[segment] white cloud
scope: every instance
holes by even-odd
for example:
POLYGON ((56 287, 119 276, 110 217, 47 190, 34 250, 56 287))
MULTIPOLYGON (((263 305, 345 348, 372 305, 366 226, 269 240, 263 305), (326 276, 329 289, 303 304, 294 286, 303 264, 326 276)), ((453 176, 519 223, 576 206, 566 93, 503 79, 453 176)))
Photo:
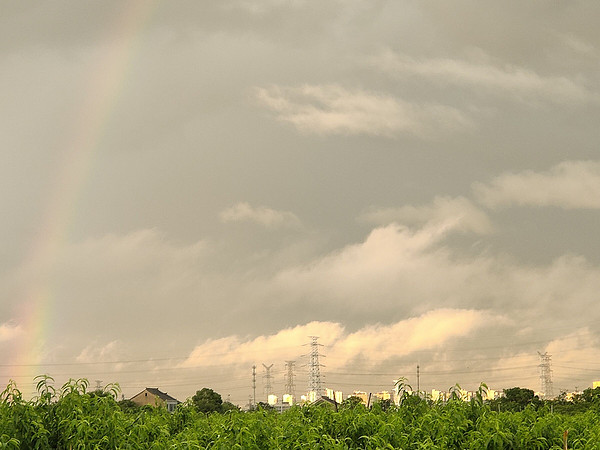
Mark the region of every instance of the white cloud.
POLYGON ((499 67, 486 62, 474 62, 445 58, 418 59, 388 51, 372 60, 372 63, 384 71, 389 72, 397 76, 404 76, 408 75, 428 78, 443 84, 463 85, 487 89, 491 92, 496 92, 502 95, 508 95, 524 101, 541 100, 556 103, 583 103, 592 100, 598 100, 598 96, 588 90, 580 81, 562 76, 542 76, 531 70, 521 67, 510 65, 499 67))
POLYGON ((466 336, 484 325, 486 321, 494 319, 488 312, 475 310, 437 309, 419 316, 397 322, 390 325, 375 324, 366 326, 354 332, 348 332, 342 324, 333 322, 312 322, 307 324, 281 330, 274 334, 250 339, 233 336, 212 340, 208 340, 194 348, 181 367, 189 367, 219 365, 236 365, 248 367, 259 358, 268 361, 282 361, 292 359, 313 334, 319 336, 319 343, 325 345, 329 355, 342 355, 340 359, 328 360, 328 370, 344 366, 353 359, 358 358, 367 363, 378 363, 407 355, 420 350, 432 349, 447 342, 453 338, 466 336), (403 345, 389 345, 394 342, 401 342, 403 345))
POLYGON ((374 208, 360 216, 359 220, 373 224, 384 225, 396 222, 411 225, 415 224, 419 226, 425 224, 432 225, 444 223, 453 228, 463 232, 472 232, 480 234, 486 234, 491 232, 493 227, 490 220, 486 214, 469 200, 463 197, 450 198, 437 196, 430 205, 418 206, 408 205, 396 208, 374 208))
POLYGON ((558 164, 545 172, 536 172, 529 170, 518 173, 506 173, 497 177, 488 184, 478 183, 473 185, 474 192, 481 203, 491 208, 496 208, 514 205, 525 206, 553 206, 568 209, 600 209, 600 161, 566 161, 558 164))
POLYGON ((473 289, 473 284, 466 281, 473 273, 473 265, 479 264, 476 259, 460 262, 452 261, 448 250, 438 246, 453 228, 445 222, 413 231, 396 223, 372 230, 364 242, 350 245, 303 266, 285 269, 280 272, 274 281, 286 295, 310 299, 321 299, 322 303, 343 304, 347 311, 367 311, 375 306, 383 311, 395 307, 421 308, 428 304, 444 304, 449 296, 473 289))
POLYGON ((233 206, 224 210, 220 214, 220 218, 222 222, 242 222, 246 221, 253 222, 268 228, 290 227, 294 228, 300 226, 300 221, 296 215, 290 212, 276 210, 263 206, 254 207, 245 202, 240 202, 233 206))
POLYGON ((339 134, 356 135, 363 134, 390 137, 401 135, 415 135, 421 137, 433 137, 444 131, 462 130, 471 127, 471 121, 460 111, 451 107, 437 104, 422 104, 412 103, 389 96, 358 90, 351 91, 337 85, 304 85, 300 87, 282 87, 256 88, 256 96, 259 102, 276 113, 279 120, 291 123, 300 131, 319 134, 339 134))
POLYGON ((1 324, 0 325, 0 343, 3 342, 10 341, 22 335, 23 334, 23 330, 21 326, 17 324, 10 322, 6 322, 1 324))
POLYGON ((188 357, 180 366, 185 367, 190 367, 202 365, 216 365, 229 364, 247 366, 259 357, 263 360, 283 360, 293 358, 307 341, 309 335, 319 335, 323 341, 331 342, 339 338, 343 333, 343 326, 337 323, 329 322, 311 322, 307 324, 285 329, 271 335, 260 336, 253 339, 245 339, 239 336, 230 336, 219 339, 210 339, 195 347, 188 357))
POLYGON ((486 312, 476 310, 436 309, 414 318, 406 319, 390 325, 379 325, 367 326, 355 332, 348 334, 334 343, 330 353, 343 355, 350 359, 360 356, 362 360, 369 360, 374 363, 397 357, 405 356, 418 351, 429 350, 446 343, 452 338, 467 336, 477 329, 483 327, 488 320, 503 320, 499 315, 495 317, 486 312), (402 345, 390 345, 390 343, 402 343, 402 345))

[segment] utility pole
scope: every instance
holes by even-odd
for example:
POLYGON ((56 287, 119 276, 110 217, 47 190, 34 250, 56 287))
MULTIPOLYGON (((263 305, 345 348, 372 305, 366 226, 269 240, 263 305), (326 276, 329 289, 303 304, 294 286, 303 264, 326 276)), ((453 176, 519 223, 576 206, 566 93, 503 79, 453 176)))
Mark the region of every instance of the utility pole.
POLYGON ((418 363, 416 367, 417 385, 417 395, 420 396, 420 368, 418 363))
POLYGON ((256 365, 253 365, 252 368, 252 377, 253 397, 253 405, 255 408, 256 404, 256 365))
POLYGON ((284 393, 292 396, 292 399, 295 399, 295 384, 294 377, 295 379, 294 370, 295 361, 286 361, 285 365, 286 369, 285 389, 284 393))
POLYGON ((546 352, 542 354, 538 351, 538 355, 540 356, 541 362, 539 366, 540 368, 540 372, 541 390, 543 394, 545 400, 553 398, 553 386, 552 379, 551 360, 551 356, 546 352))

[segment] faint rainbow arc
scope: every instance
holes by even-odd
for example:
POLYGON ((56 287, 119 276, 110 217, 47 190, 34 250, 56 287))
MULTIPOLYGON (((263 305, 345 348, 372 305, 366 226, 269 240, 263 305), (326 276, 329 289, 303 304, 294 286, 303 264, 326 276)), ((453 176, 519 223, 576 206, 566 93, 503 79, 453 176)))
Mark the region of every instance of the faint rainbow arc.
POLYGON ((131 63, 141 44, 143 30, 147 27, 160 3, 138 0, 124 3, 110 29, 113 40, 102 49, 102 53, 91 65, 85 98, 73 122, 74 133, 67 139, 61 170, 57 173, 42 215, 40 231, 33 242, 23 265, 39 276, 30 282, 19 311, 24 335, 14 354, 12 376, 6 378, 15 378, 19 383, 30 382, 34 376, 39 374, 40 351, 51 326, 53 291, 51 268, 59 256, 61 248, 67 240, 69 223, 75 210, 79 196, 91 169, 94 153, 98 148, 113 112, 124 89, 131 67, 131 63))

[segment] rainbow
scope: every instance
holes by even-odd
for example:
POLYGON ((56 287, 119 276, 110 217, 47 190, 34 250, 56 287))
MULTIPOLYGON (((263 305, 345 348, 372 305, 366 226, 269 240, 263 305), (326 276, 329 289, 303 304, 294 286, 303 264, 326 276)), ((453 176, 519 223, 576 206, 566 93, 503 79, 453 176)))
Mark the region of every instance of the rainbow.
POLYGON ((95 153, 100 145, 106 129, 124 91, 135 57, 142 43, 143 32, 155 15, 159 3, 142 0, 117 3, 114 13, 114 19, 107 28, 105 41, 100 53, 89 66, 86 92, 79 109, 73 113, 72 127, 73 133, 67 137, 64 147, 61 169, 57 172, 43 211, 38 236, 32 243, 23 264, 28 273, 38 274, 36 278, 31 280, 16 315, 23 334, 8 367, 12 375, 5 377, 15 379, 25 395, 29 396, 24 383, 33 381, 33 377, 43 372, 44 347, 48 336, 54 331, 51 327, 55 324, 52 268, 68 238, 69 226, 93 163, 95 153))

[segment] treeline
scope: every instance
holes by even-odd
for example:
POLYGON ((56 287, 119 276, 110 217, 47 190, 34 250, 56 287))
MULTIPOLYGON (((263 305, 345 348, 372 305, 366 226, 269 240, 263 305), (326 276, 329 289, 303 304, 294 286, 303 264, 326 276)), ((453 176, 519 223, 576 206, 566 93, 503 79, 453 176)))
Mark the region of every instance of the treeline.
POLYGON ((250 412, 243 412, 224 404, 219 396, 210 389, 202 390, 171 413, 164 408, 136 407, 127 402, 116 402, 120 390, 117 385, 109 385, 102 391, 89 392, 87 380, 72 380, 56 389, 49 376, 38 377, 36 398, 26 402, 13 382, 0 395, 0 448, 27 449, 277 449, 321 448, 326 449, 435 449, 495 448, 542 449, 568 449, 600 448, 600 409, 597 401, 600 390, 591 391, 577 402, 587 405, 584 411, 557 412, 558 401, 551 403, 537 400, 524 390, 506 391, 508 400, 498 400, 498 404, 483 401, 483 391, 469 402, 453 399, 445 403, 436 403, 405 393, 399 406, 386 402, 376 403, 369 409, 352 399, 343 403, 337 410, 327 406, 298 406, 280 414, 262 407, 250 412))
POLYGON ((567 398, 567 393, 561 393, 557 398, 550 400, 542 400, 537 397, 532 390, 517 387, 505 389, 502 397, 486 402, 491 409, 499 411, 520 411, 529 406, 534 409, 547 408, 552 412, 567 414, 573 414, 587 411, 588 410, 600 411, 600 387, 595 389, 589 388, 580 393, 573 394, 571 398, 567 398))

